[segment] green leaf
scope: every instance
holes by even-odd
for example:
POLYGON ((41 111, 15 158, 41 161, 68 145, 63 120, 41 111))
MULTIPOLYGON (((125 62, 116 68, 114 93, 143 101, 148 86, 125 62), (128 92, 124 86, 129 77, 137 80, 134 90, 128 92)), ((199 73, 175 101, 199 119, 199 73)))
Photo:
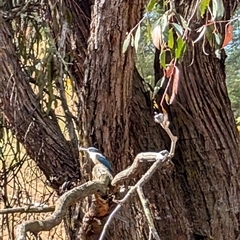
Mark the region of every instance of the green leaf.
POLYGON ((168 46, 171 50, 174 46, 174 42, 173 29, 171 28, 168 33, 169 33, 168 36, 168 46))
POLYGON ((210 0, 201 0, 200 5, 199 9, 200 7, 200 15, 203 19, 203 17, 206 11, 209 6, 210 2, 210 0))
POLYGON ((218 20, 222 18, 224 14, 224 8, 223 1, 221 0, 212 0, 212 10, 213 20, 218 20))
POLYGON ((166 69, 166 51, 162 51, 160 54, 160 63, 163 68, 166 69))
POLYGON ((140 24, 139 24, 136 31, 135 36, 135 44, 134 44, 136 52, 137 52, 138 48, 139 41, 140 39, 140 35, 141 31, 140 24))
POLYGON ((147 31, 147 41, 150 42, 151 40, 151 24, 148 18, 146 27, 147 31))
POLYGON ((214 32, 214 35, 217 46, 221 46, 222 40, 222 35, 218 33, 214 32))
POLYGON ((153 8, 157 1, 158 0, 150 0, 147 6, 147 10, 148 12, 152 11, 153 8))
POLYGON ((161 18, 161 22, 160 22, 162 30, 163 33, 167 28, 168 30, 168 24, 169 26, 168 19, 168 15, 167 14, 163 14, 163 16, 161 18))
POLYGON ((134 37, 131 33, 131 46, 134 47, 134 42, 135 44, 134 37))
POLYGON ((178 37, 177 42, 177 48, 175 50, 175 58, 178 59, 182 57, 186 50, 186 42, 180 37, 178 37))
POLYGON ((209 25, 211 26, 207 26, 207 29, 205 34, 206 38, 212 48, 213 46, 213 33, 214 29, 213 25, 209 25))
POLYGON ((183 34, 183 30, 182 26, 178 25, 180 24, 175 23, 171 23, 173 26, 175 30, 178 35, 178 36, 182 36, 183 34))
POLYGON ((174 15, 177 17, 178 22, 183 28, 184 29, 192 30, 188 27, 188 24, 186 20, 179 14, 174 15))
POLYGON ((131 35, 129 33, 124 41, 122 49, 122 53, 125 53, 129 45, 131 39, 131 35))
POLYGON ((157 81, 155 88, 154 86, 154 89, 152 97, 154 99, 157 94, 162 87, 165 80, 165 76, 164 76, 159 80, 158 79, 158 83, 157 81))
POLYGON ((169 28, 168 15, 166 14, 164 14, 161 19, 161 22, 160 22, 162 29, 162 41, 167 44, 168 40, 168 34, 169 28))

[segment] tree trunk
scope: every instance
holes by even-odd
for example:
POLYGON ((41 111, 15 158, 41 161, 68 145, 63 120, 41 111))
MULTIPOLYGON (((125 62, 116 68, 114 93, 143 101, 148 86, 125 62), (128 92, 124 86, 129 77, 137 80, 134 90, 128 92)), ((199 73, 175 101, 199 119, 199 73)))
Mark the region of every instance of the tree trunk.
MULTIPOLYGON (((206 239, 239 239, 239 191, 238 166, 240 157, 234 120, 226 90, 224 66, 224 59, 217 59, 211 49, 207 48, 209 55, 204 55, 200 44, 195 47, 194 63, 190 66, 192 54, 189 49, 180 67, 180 86, 176 102, 170 107, 171 127, 179 138, 172 172, 159 171, 144 188, 154 220, 155 225, 161 238, 165 240, 206 239)), ((150 98, 144 88, 142 80, 135 68, 134 61, 134 50, 130 48, 126 53, 122 55, 122 46, 126 35, 140 20, 147 1, 143 0, 136 1, 100 0, 94 3, 91 14, 90 36, 86 53, 88 22, 83 26, 83 33, 77 23, 78 16, 73 16, 75 26, 77 47, 73 55, 78 62, 71 70, 78 84, 80 104, 80 143, 85 146, 96 145, 111 161, 116 174, 131 164, 136 154, 142 151, 158 151, 169 148, 170 142, 166 135, 159 125, 154 123, 150 98), (81 37, 77 38, 78 34, 82 33, 81 37)), ((11 41, 12 35, 6 22, 1 21, 0 36, 1 58, 0 104, 3 112, 16 135, 26 148, 28 153, 37 163, 57 191, 66 179, 80 179, 80 170, 84 180, 89 180, 83 169, 78 170, 76 146, 72 149, 63 136, 55 119, 40 112, 39 103, 30 87, 14 53, 15 50, 11 41)), ((149 230, 139 201, 134 196, 122 209, 121 213, 127 221, 114 220, 108 233, 108 239, 148 239, 149 230)), ((196 2, 197 1, 175 1, 178 9, 183 15, 186 10, 190 16, 196 2)), ((79 21, 83 21, 83 15, 89 17, 90 4, 84 1, 82 5, 78 5, 78 10, 83 10, 79 21)), ((226 19, 233 10, 234 1, 225 1, 226 19)), ((77 239, 79 220, 72 234, 70 239, 77 239)), ((130 179, 127 184, 134 184, 137 179, 130 179)), ((66 1, 66 6, 72 7, 71 2, 66 1)), ((146 170, 146 166, 142 167, 141 174, 146 170)), ((73 15, 80 12, 72 11, 73 15)))
MULTIPOLYGON (((212 49, 207 49, 210 54, 206 57, 200 45, 196 45, 194 63, 190 67, 192 52, 188 51, 180 68, 181 74, 180 87, 177 99, 170 109, 171 125, 179 139, 176 155, 173 161, 175 165, 173 172, 169 173, 158 172, 144 190, 148 198, 157 229, 162 239, 238 239, 239 206, 238 202, 239 196, 238 165, 240 157, 237 142, 237 133, 234 126, 234 120, 226 90, 224 67, 224 59, 220 60, 216 58, 212 49)), ((81 137, 83 146, 96 145, 111 159, 116 172, 123 170, 131 163, 137 153, 150 150, 158 151, 169 146, 169 141, 162 132, 159 126, 154 123, 149 97, 144 89, 141 79, 135 70, 134 65, 133 50, 129 49, 126 54, 121 54, 121 49, 125 35, 140 19, 141 8, 147 3, 139 1, 138 5, 115 1, 100 1, 93 10, 84 85, 81 95, 81 119, 82 127, 81 137)), ((134 198, 128 205, 123 207, 121 214, 125 217, 128 223, 117 220, 112 223, 111 240, 118 239, 148 239, 148 229, 138 200, 134 198)), ((189 1, 188 14, 195 5, 195 1, 189 1)), ((184 14, 186 10, 186 5, 178 5, 179 10, 184 14)), ((227 18, 230 12, 229 6, 226 2, 227 18)))

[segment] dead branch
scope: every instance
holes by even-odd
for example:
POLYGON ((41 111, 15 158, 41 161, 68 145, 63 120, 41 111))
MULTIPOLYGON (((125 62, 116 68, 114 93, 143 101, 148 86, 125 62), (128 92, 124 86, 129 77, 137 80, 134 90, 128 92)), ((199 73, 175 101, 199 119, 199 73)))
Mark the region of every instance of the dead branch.
POLYGON ((30 206, 32 207, 27 206, 25 207, 20 207, 12 208, 0 209, 0 214, 4 214, 21 213, 42 213, 53 212, 55 210, 55 206, 30 206))
POLYGON ((129 179, 137 174, 140 168, 139 169, 139 165, 143 162, 155 162, 157 158, 159 155, 159 153, 155 152, 146 152, 144 153, 139 153, 135 158, 131 166, 128 168, 122 171, 115 176, 111 183, 112 186, 114 186, 122 184, 123 181, 129 179))
MULTIPOLYGON (((104 227, 100 237, 99 240, 103 240, 104 237, 106 232, 107 228, 111 222, 114 216, 117 212, 129 198, 139 187, 141 187, 149 180, 156 170, 158 170, 160 166, 163 166, 163 163, 168 161, 169 159, 169 154, 167 150, 163 150, 162 152, 156 153, 155 154, 155 162, 149 169, 141 178, 137 183, 137 184, 130 188, 130 189, 122 200, 120 200, 118 205, 117 206, 111 214, 108 219, 104 227)), ((146 158, 146 156, 150 156, 149 155, 149 153, 142 153, 140 154, 138 154, 134 161, 135 162, 139 163, 140 160, 148 160, 148 158, 146 158), (145 156, 145 157, 140 159, 139 156, 140 155, 141 156, 145 156)), ((152 156, 153 153, 150 153, 151 156, 152 156)), ((122 179, 119 179, 119 183, 122 179)), ((132 167, 128 168, 131 169, 131 168, 132 167)), ((122 173, 121 171, 120 175, 122 173)), ((132 175, 131 172, 130 175, 132 175)))
POLYGON ((44 220, 38 220, 28 221, 18 225, 17 230, 17 240, 26 240, 26 233, 29 231, 35 234, 41 231, 49 231, 54 227, 61 223, 62 220, 65 215, 68 208, 70 206, 89 195, 96 193, 99 191, 101 192, 105 192, 107 188, 108 187, 104 184, 106 183, 98 182, 94 182, 90 181, 80 186, 74 188, 62 195, 58 200, 56 204, 56 208, 52 215, 47 218, 44 220))
POLYGON ((123 171, 116 175, 112 181, 112 185, 114 186, 131 177, 134 176, 139 168, 139 163, 145 161, 156 161, 145 174, 141 178, 137 183, 137 184, 130 189, 123 199, 119 201, 119 203, 109 217, 104 227, 99 240, 103 240, 107 228, 111 222, 114 216, 132 194, 137 190, 141 200, 142 200, 142 204, 144 209, 144 212, 148 221, 150 233, 149 234, 149 240, 153 236, 157 240, 161 239, 160 238, 154 226, 152 218, 149 209, 144 205, 143 196, 144 196, 141 191, 141 187, 150 179, 154 172, 165 165, 164 163, 171 163, 171 160, 174 155, 176 143, 178 138, 174 136, 169 128, 169 124, 168 117, 167 113, 164 114, 160 113, 155 115, 154 120, 161 125, 171 139, 171 143, 170 152, 164 150, 158 153, 149 152, 145 153, 141 153, 136 156, 132 165, 127 169, 123 171))
POLYGON ((109 210, 109 202, 101 197, 104 195, 98 192, 105 193, 109 189, 110 185, 114 186, 118 185, 123 181, 132 177, 138 172, 140 163, 144 161, 150 162, 155 161, 149 169, 133 187, 132 186, 123 199, 119 201, 119 203, 109 217, 104 227, 99 240, 101 240, 105 237, 106 230, 117 212, 135 191, 138 191, 139 196, 142 203, 149 226, 149 238, 153 237, 157 240, 161 239, 160 238, 154 226, 153 220, 149 209, 146 203, 145 197, 142 191, 142 187, 160 167, 166 166, 167 163, 171 163, 171 159, 174 155, 177 137, 173 135, 169 128, 169 123, 166 116, 162 114, 155 115, 155 121, 159 123, 167 133, 171 140, 171 144, 170 153, 166 150, 159 152, 151 152, 141 153, 136 156, 132 165, 127 169, 116 175, 114 179, 106 167, 101 164, 95 165, 92 172, 93 174, 93 181, 90 181, 80 186, 76 187, 62 195, 58 200, 56 204, 56 208, 52 215, 44 220, 38 220, 28 221, 19 225, 17 228, 17 240, 26 240, 26 233, 29 231, 35 234, 41 231, 48 231, 57 225, 60 224, 69 206, 84 198, 93 194, 93 199, 91 207, 84 217, 80 234, 84 240, 87 233, 87 229, 92 226, 93 221, 100 221, 101 217, 106 216, 109 210))
POLYGON ((152 239, 152 237, 157 240, 160 240, 160 238, 156 229, 154 225, 154 224, 150 209, 149 208, 148 201, 145 196, 143 192, 143 191, 142 187, 138 187, 137 190, 138 195, 142 205, 144 212, 145 215, 147 219, 149 227, 149 239, 152 239))

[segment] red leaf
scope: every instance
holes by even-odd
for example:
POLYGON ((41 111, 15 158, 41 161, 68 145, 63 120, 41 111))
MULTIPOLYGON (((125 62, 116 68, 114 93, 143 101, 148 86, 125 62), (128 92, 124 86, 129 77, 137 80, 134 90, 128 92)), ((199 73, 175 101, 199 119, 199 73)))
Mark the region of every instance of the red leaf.
POLYGON ((180 71, 179 70, 175 65, 174 72, 173 85, 172 90, 172 94, 170 99, 169 104, 172 104, 174 100, 178 90, 179 76, 180 71))
POLYGON ((225 37, 223 42, 222 47, 223 48, 228 45, 228 43, 232 40, 233 36, 233 28, 231 24, 227 24, 225 27, 225 37))
POLYGON ((174 59, 172 59, 170 63, 168 65, 165 72, 165 76, 168 78, 170 78, 172 76, 174 69, 174 59))

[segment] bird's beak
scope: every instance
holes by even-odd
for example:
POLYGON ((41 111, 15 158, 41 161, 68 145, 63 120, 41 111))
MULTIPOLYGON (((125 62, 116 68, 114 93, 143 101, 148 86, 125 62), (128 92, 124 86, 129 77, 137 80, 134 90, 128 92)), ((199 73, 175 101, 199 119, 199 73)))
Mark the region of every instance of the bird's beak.
POLYGON ((79 151, 88 151, 88 148, 79 147, 79 151))

